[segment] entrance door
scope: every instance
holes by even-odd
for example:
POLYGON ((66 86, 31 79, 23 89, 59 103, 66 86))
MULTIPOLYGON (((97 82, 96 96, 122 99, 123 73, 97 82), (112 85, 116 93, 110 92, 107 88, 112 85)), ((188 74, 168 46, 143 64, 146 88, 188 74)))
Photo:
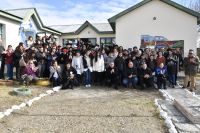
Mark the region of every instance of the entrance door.
POLYGON ((84 41, 84 44, 87 44, 96 45, 96 38, 82 38, 80 39, 83 43, 84 41))

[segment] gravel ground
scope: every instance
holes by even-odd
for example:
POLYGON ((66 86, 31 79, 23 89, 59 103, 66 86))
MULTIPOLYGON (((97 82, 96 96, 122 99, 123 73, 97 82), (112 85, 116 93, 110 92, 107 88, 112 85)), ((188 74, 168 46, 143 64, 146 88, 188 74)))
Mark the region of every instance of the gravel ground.
POLYGON ((159 92, 152 90, 141 91, 137 90, 123 90, 101 89, 94 87, 89 89, 83 88, 78 88, 74 90, 70 90, 60 91, 60 92, 44 98, 38 102, 34 103, 30 108, 24 108, 23 110, 16 112, 10 116, 1 120, 0 121, 0 125, 1 133, 165 133, 166 129, 164 125, 162 120, 158 116, 158 114, 154 105, 154 98, 160 98, 159 92))

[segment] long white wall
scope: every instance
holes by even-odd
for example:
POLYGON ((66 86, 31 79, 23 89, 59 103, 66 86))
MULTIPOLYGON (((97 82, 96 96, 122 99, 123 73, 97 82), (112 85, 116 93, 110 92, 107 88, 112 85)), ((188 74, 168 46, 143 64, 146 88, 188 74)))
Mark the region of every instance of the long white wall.
POLYGON ((19 29, 20 25, 19 22, 17 22, 1 17, 0 18, 0 23, 4 25, 5 27, 5 32, 4 30, 5 36, 5 41, 3 45, 4 45, 5 49, 6 49, 8 45, 12 45, 14 49, 18 44, 19 42, 19 35, 18 37, 19 33, 19 29))
POLYGON ((62 42, 63 39, 72 39, 76 38, 74 39, 81 38, 96 38, 97 40, 97 44, 100 44, 100 38, 109 37, 115 37, 115 34, 99 34, 95 32, 97 31, 95 31, 90 27, 89 26, 85 28, 80 34, 76 35, 65 35, 61 36, 60 41, 58 42, 62 42))
POLYGON ((117 19, 116 24, 116 42, 118 45, 122 45, 127 48, 129 47, 133 47, 133 45, 140 46, 141 42, 141 35, 163 36, 170 40, 184 40, 185 48, 185 52, 184 50, 185 55, 187 54, 188 50, 188 49, 192 49, 196 50, 197 30, 197 18, 190 15, 171 6, 157 0, 153 0, 153 1, 117 19), (153 20, 153 16, 154 17, 158 18, 155 20, 153 20))

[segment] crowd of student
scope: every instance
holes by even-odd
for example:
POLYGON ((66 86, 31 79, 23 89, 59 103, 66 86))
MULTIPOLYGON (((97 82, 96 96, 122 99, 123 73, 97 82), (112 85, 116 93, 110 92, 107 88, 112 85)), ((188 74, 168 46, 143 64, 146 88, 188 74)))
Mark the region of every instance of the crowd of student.
POLYGON ((177 75, 181 68, 184 68, 186 76, 184 87, 188 86, 188 81, 191 81, 191 88, 195 89, 195 78, 197 71, 199 61, 195 55, 193 50, 190 50, 187 58, 183 58, 183 55, 180 49, 152 49, 148 48, 142 49, 135 47, 129 49, 125 49, 121 46, 113 45, 115 46, 106 47, 94 46, 87 44, 78 43, 76 48, 69 44, 64 47, 59 46, 54 43, 51 45, 38 39, 34 42, 30 36, 25 48, 23 43, 19 43, 19 44, 14 51, 10 44, 7 49, 1 53, 2 62, 1 65, 0 78, 4 78, 4 64, 7 68, 7 78, 12 81, 13 77, 13 67, 16 67, 16 80, 32 82, 36 81, 40 78, 49 78, 53 85, 54 86, 62 85, 63 89, 73 88, 74 86, 83 85, 86 87, 91 87, 91 85, 103 85, 112 86, 116 89, 121 86, 132 88, 139 88, 144 89, 150 87, 160 89, 167 89, 167 83, 174 88, 177 83, 177 75))

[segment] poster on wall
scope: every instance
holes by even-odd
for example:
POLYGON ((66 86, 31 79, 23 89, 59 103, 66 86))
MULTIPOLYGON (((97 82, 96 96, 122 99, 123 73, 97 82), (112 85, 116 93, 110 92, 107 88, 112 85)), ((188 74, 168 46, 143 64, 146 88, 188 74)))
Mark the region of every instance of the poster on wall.
POLYGON ((154 36, 146 35, 142 35, 141 38, 141 44, 140 48, 151 48, 155 49, 159 48, 158 49, 162 48, 166 49, 169 48, 174 49, 178 48, 182 50, 184 50, 184 41, 182 40, 168 40, 166 37, 162 36, 154 36))

